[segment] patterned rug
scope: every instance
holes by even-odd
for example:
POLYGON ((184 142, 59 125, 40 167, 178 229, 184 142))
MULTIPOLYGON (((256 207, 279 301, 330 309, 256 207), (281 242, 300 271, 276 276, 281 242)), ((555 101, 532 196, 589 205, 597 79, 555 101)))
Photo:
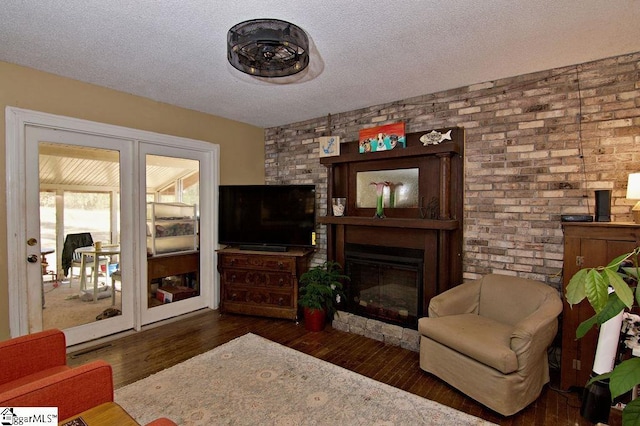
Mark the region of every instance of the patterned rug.
POLYGON ((490 423, 429 400, 379 382, 252 334, 247 334, 198 356, 115 391, 115 400, 143 425, 160 416, 166 416, 181 425, 442 425, 486 425, 490 423))

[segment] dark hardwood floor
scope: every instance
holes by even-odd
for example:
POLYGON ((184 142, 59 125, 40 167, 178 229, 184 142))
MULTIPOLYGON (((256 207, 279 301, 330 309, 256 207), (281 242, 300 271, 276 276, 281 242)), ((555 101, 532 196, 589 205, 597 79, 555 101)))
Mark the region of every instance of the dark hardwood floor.
POLYGON ((500 425, 590 425, 579 414, 580 401, 579 394, 556 391, 558 371, 552 370, 552 384, 545 386, 540 398, 533 404, 514 416, 504 417, 484 407, 433 376, 420 370, 418 353, 385 344, 365 337, 336 330, 330 327, 319 333, 307 332, 302 324, 298 325, 291 321, 229 314, 220 315, 218 311, 207 310, 200 313, 84 350, 70 353, 67 359, 70 365, 75 366, 97 359, 103 359, 113 366, 115 388, 118 388, 176 364, 250 332, 358 373, 500 425))

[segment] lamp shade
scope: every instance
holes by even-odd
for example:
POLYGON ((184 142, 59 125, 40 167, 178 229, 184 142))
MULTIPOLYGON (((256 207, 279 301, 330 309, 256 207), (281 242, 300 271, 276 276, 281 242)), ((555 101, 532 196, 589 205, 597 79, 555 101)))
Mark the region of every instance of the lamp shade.
POLYGON ((628 182, 626 198, 634 200, 640 200, 640 173, 633 173, 628 175, 628 182))

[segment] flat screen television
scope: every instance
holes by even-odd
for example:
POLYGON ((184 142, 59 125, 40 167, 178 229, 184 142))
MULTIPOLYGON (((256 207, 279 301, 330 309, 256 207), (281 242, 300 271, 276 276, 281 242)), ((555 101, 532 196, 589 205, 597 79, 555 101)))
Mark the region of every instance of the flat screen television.
POLYGON ((315 185, 220 185, 219 190, 219 213, 218 228, 220 244, 238 246, 242 249, 277 251, 286 251, 288 247, 311 247, 315 245, 316 212, 315 207, 315 185))

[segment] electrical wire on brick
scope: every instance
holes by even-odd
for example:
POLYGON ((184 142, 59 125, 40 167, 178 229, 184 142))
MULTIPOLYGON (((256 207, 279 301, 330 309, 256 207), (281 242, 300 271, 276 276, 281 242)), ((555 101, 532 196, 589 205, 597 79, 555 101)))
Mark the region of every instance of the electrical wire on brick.
POLYGON ((587 204, 587 211, 590 215, 591 211, 590 204, 587 190, 588 188, 585 157, 584 156, 584 152, 582 136, 582 94, 580 80, 580 67, 576 65, 575 70, 577 86, 578 102, 578 109, 577 124, 578 129, 577 133, 578 137, 578 145, 579 157, 581 160, 582 165, 583 183, 583 189, 584 191, 583 196, 586 200, 587 204))

